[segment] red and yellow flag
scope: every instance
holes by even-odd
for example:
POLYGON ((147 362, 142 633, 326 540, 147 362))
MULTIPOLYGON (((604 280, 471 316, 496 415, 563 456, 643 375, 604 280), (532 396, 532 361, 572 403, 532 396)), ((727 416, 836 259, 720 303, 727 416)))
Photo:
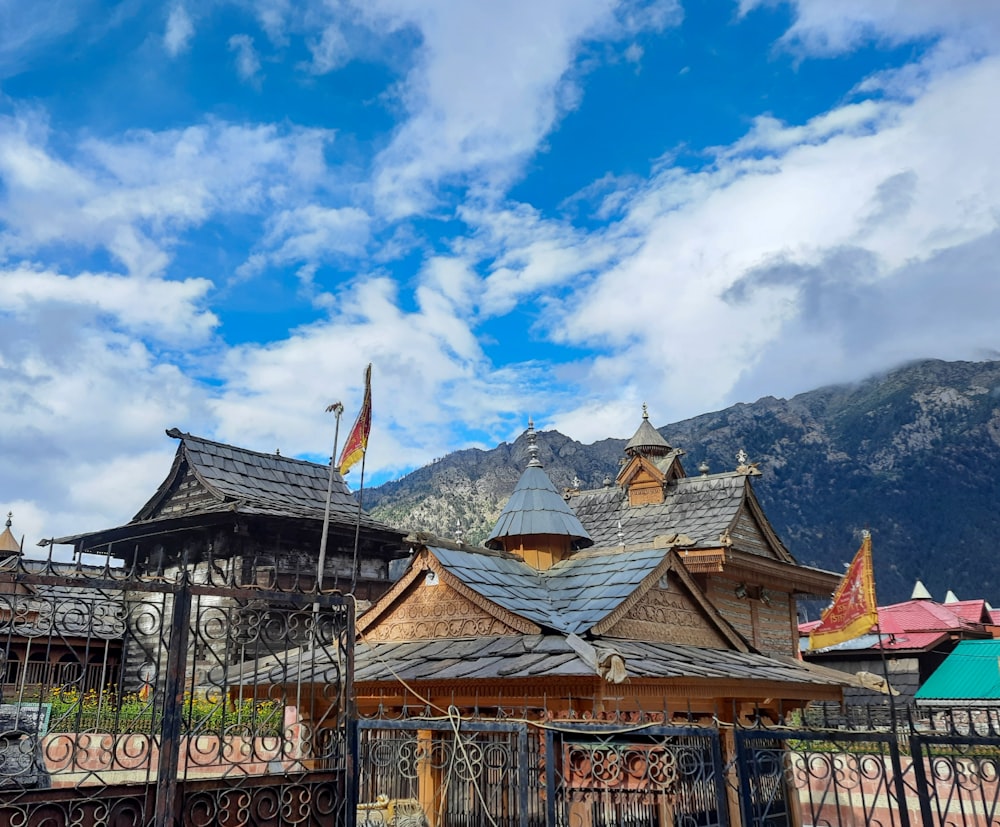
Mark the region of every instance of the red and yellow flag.
POLYGON ((831 605, 823 613, 820 623, 810 632, 810 649, 832 646, 868 633, 878 620, 871 550, 870 534, 865 532, 861 546, 834 595, 831 605))
POLYGON ((351 467, 363 458, 367 447, 371 423, 371 364, 369 364, 365 372, 365 388, 364 397, 361 409, 351 431, 346 440, 338 465, 341 476, 347 473, 351 467))

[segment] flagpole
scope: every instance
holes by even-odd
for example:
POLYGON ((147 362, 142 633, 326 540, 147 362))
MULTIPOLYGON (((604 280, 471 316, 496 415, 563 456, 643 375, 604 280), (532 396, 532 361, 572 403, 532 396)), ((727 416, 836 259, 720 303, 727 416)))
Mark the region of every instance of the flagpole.
POLYGON ((326 408, 326 412, 333 412, 336 418, 334 443, 330 463, 324 515, 317 568, 316 591, 321 594, 323 588, 323 584, 328 536, 333 482, 339 438, 339 426, 344 407, 339 401, 326 408))
MULTIPOLYGON (((875 598, 876 616, 875 626, 883 674, 889 701, 890 723, 894 736, 897 731, 897 716, 894 698, 889 678, 888 664, 883 644, 878 605, 876 583, 873 575, 872 580, 872 587, 875 598)), ((870 540, 870 532, 867 528, 862 533, 863 540, 870 540)))
POLYGON ((353 548, 352 577, 350 593, 354 594, 356 586, 358 573, 358 555, 359 543, 360 523, 362 511, 365 471, 365 464, 367 451, 362 452, 360 484, 358 494, 358 507, 356 515, 355 535, 353 548))
MULTIPOLYGON (((893 738, 898 746, 897 712, 890 682, 886 656, 882 641, 882 635, 878 608, 877 593, 874 575, 874 564, 872 559, 872 589, 876 612, 876 631, 884 678, 889 701, 890 722, 893 738)), ((895 778, 902 778, 902 769, 898 748, 890 750, 890 762, 895 778)), ((901 827, 910 827, 909 810, 905 807, 901 807, 899 813, 901 827)), ((867 528, 862 531, 863 541, 870 541, 871 532, 867 528)))

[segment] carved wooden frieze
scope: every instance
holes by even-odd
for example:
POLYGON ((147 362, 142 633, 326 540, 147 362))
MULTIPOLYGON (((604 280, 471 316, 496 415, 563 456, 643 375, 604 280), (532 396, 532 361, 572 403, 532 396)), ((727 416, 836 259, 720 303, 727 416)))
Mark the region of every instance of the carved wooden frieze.
POLYGON ((365 640, 371 642, 404 641, 443 638, 465 638, 520 634, 514 629, 491 615, 444 583, 439 581, 434 585, 423 583, 410 592, 378 622, 376 626, 365 631, 365 640))
POLYGON ((693 645, 712 648, 729 647, 727 643, 705 616, 695 602, 686 595, 678 591, 653 588, 619 621, 607 631, 608 636, 640 640, 693 645))

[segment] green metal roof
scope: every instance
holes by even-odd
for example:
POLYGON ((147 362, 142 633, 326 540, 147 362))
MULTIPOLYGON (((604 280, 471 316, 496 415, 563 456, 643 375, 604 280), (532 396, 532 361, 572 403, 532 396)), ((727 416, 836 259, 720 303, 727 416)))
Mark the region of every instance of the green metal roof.
POLYGON ((1000 640, 968 640, 960 642, 955 649, 920 688, 914 697, 918 700, 960 699, 969 700, 1000 700, 1000 640))

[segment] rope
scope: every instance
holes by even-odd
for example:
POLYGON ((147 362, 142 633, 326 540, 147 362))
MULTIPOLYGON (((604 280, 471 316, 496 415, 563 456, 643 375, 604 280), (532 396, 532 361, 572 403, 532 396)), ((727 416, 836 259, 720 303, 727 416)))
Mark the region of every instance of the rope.
MULTIPOLYGON (((419 692, 393 669, 392 665, 378 652, 376 646, 367 639, 363 632, 358 632, 358 636, 368 646, 370 651, 398 683, 428 708, 442 713, 439 717, 420 716, 421 720, 436 721, 446 720, 450 722, 456 719, 460 722, 474 723, 477 719, 471 716, 465 717, 453 704, 446 709, 434 703, 419 692)), ((540 730, 573 735, 593 735, 593 728, 574 728, 570 726, 541 721, 535 721, 525 718, 510 717, 504 719, 513 723, 522 723, 540 730)), ((599 734, 612 736, 629 734, 664 725, 654 722, 643 723, 603 731, 599 734)))

